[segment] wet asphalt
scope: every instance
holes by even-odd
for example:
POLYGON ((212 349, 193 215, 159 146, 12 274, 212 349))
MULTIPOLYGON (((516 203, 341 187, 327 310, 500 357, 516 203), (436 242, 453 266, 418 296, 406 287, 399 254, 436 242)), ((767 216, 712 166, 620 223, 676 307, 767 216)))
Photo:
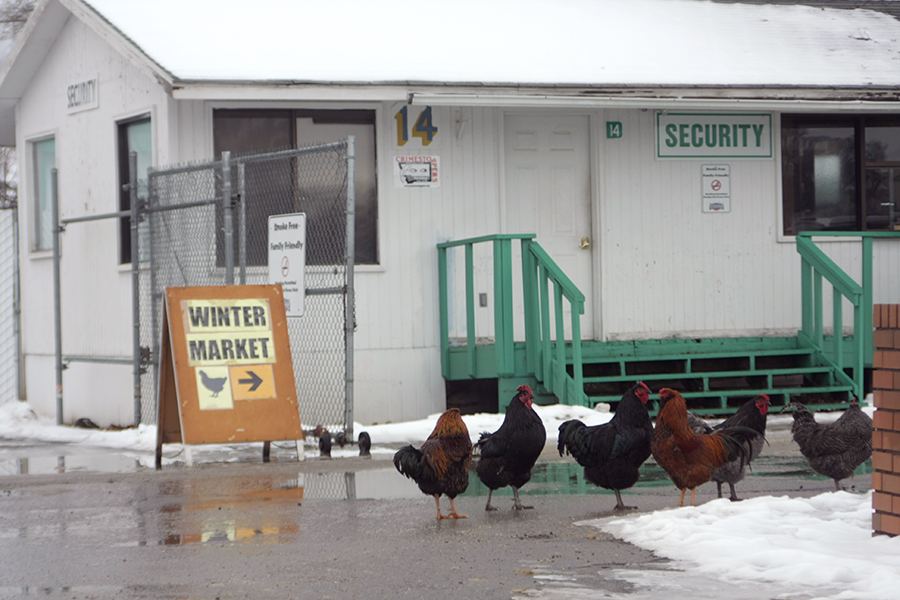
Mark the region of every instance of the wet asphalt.
MULTIPOLYGON (((366 598, 627 598, 633 600, 670 597, 635 587, 620 575, 623 570, 667 576, 673 564, 579 521, 616 516, 614 496, 585 483, 580 468, 549 445, 536 466, 534 480, 523 488, 523 501, 534 509, 514 512, 509 489, 493 494, 497 512, 485 512, 486 491, 473 473, 467 493, 456 500, 467 519, 437 521, 433 501, 393 469, 390 452, 364 457, 322 458, 311 448, 305 461, 298 461, 295 448, 274 446, 272 462, 264 463, 255 455, 195 461, 191 467, 177 461, 157 472, 132 456, 117 456, 127 466, 106 471, 76 466, 91 451, 95 460, 110 460, 111 451, 9 441, 0 455, 29 455, 31 464, 57 459, 57 472, 0 476, 0 598, 175 598, 187 600, 247 598, 366 598)), ((785 431, 768 429, 768 447, 737 491, 743 496, 811 496, 834 489, 833 482, 812 473, 785 431)), ((624 496, 640 512, 675 507, 679 491, 651 461, 642 468, 642 480, 624 496)), ((721 598, 723 593, 719 583, 681 573, 690 598, 721 598)), ((866 466, 844 483, 844 488, 864 492, 872 485, 866 466)), ((758 588, 727 592, 732 599, 773 598, 778 591, 758 588)), ((716 498, 715 484, 698 487, 698 504, 716 498)))

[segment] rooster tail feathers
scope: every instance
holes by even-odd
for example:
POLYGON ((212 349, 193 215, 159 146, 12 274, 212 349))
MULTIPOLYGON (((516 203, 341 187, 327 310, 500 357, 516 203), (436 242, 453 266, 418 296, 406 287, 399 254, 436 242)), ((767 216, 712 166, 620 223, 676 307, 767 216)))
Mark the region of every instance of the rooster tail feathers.
POLYGON ((559 427, 558 445, 557 448, 560 456, 564 456, 564 453, 574 454, 575 445, 580 437, 579 433, 586 427, 581 421, 576 419, 563 422, 559 427))
POLYGON ((483 433, 482 431, 478 440, 475 445, 476 448, 482 448, 486 444, 493 434, 485 431, 483 433))
POLYGON ((423 468, 424 460, 422 452, 410 444, 399 449, 395 454, 393 460, 394 465, 397 471, 409 478, 415 479, 421 476, 423 468))
POLYGON ((728 451, 728 459, 731 461, 740 457, 742 466, 750 464, 751 457, 750 446, 751 442, 758 436, 766 441, 764 436, 755 430, 748 427, 738 426, 732 426, 721 429, 717 432, 721 437, 728 451))

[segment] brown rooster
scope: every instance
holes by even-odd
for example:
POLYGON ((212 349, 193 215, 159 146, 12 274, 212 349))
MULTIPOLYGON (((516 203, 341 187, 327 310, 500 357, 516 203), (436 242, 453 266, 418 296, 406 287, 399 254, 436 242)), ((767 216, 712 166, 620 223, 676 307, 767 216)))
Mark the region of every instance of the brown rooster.
POLYGON ((468 431, 458 408, 450 408, 441 415, 433 431, 419 449, 409 445, 402 447, 395 453, 393 461, 398 472, 414 480, 422 492, 435 498, 437 509, 437 519, 451 518, 458 519, 468 517, 458 513, 454 501, 456 496, 464 492, 468 486, 469 468, 472 461, 473 447, 468 431), (442 494, 450 499, 451 512, 446 516, 441 513, 440 498, 442 494))
POLYGON ((684 497, 687 489, 691 490, 691 506, 695 505, 695 488, 711 480, 713 472, 728 462, 737 458, 749 462, 744 444, 757 435, 754 430, 744 427, 727 427, 709 434, 696 434, 689 425, 685 400, 678 392, 669 388, 662 388, 659 393, 661 405, 651 442, 652 454, 658 465, 663 468, 681 491, 679 506, 684 506, 684 497))
MULTIPOLYGON (((753 439, 747 449, 749 453, 749 460, 755 460, 761 453, 765 439, 765 432, 767 420, 767 413, 771 403, 768 395, 762 394, 743 404, 736 412, 714 427, 712 427, 699 417, 688 411, 688 423, 696 434, 708 434, 721 429, 737 425, 750 428, 758 432, 757 436, 753 439)), ((735 485, 745 477, 746 467, 748 463, 743 460, 743 456, 739 456, 713 472, 711 479, 717 483, 718 498, 722 498, 722 483, 728 483, 730 487, 730 501, 740 501, 736 492, 735 485)))

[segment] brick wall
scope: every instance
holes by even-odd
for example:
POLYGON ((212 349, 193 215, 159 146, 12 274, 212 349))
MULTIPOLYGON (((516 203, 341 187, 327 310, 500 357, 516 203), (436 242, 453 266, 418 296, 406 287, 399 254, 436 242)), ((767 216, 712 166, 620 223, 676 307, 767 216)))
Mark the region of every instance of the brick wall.
POLYGON ((875 510, 873 518, 873 528, 876 534, 900 535, 900 304, 875 305, 873 314, 874 334, 874 363, 873 382, 875 411, 873 421, 874 428, 873 441, 874 450, 873 455, 873 506, 875 510))

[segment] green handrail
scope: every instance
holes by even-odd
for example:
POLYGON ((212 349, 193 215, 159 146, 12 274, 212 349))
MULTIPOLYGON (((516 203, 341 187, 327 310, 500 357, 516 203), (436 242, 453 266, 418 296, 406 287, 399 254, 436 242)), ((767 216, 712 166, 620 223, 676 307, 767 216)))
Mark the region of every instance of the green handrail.
POLYGON ((832 360, 823 359, 832 366, 837 377, 846 384, 851 385, 857 398, 862 398, 864 390, 864 367, 872 365, 874 349, 873 338, 873 239, 878 238, 900 238, 900 232, 800 232, 796 237, 797 250, 801 257, 801 282, 802 320, 799 338, 803 344, 817 348, 820 352, 824 350, 823 278, 832 285, 834 334, 832 342, 832 360), (858 284, 848 275, 815 244, 811 237, 850 237, 862 239, 862 284, 858 284), (843 304, 844 297, 853 305, 854 341, 850 350, 853 378, 848 377, 844 372, 843 304))
POLYGON ((512 268, 512 240, 520 240, 522 245, 523 298, 525 331, 525 348, 527 371, 561 402, 588 405, 588 399, 583 390, 583 380, 580 315, 584 313, 584 296, 559 267, 534 240, 536 234, 496 234, 479 237, 438 243, 439 300, 442 372, 445 377, 450 377, 449 298, 447 251, 452 248, 463 246, 465 250, 466 347, 469 376, 474 378, 476 373, 476 355, 474 265, 474 244, 489 243, 493 244, 494 282, 494 336, 496 351, 496 368, 498 376, 515 376, 512 268), (564 332, 563 299, 570 303, 571 309, 573 377, 567 374, 566 344, 564 332), (549 285, 552 281, 554 292, 554 341, 551 332, 549 285), (555 344, 555 352, 550 351, 555 344))

